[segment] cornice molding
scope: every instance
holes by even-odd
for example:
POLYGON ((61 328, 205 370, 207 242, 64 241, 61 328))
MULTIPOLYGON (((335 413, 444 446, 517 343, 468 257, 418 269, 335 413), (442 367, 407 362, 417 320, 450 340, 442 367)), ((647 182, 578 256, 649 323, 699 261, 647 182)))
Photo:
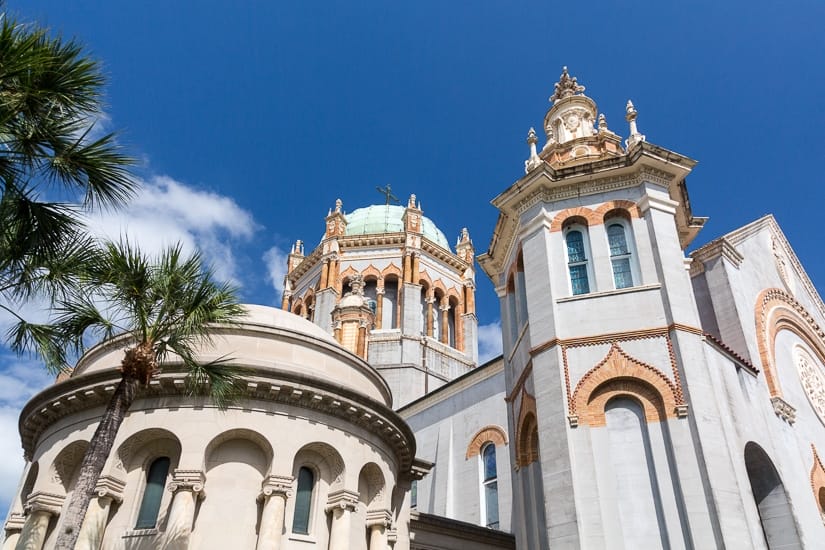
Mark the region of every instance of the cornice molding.
MULTIPOLYGON (((251 406, 250 400, 274 405, 283 404, 315 410, 346 421, 376 435, 393 450, 402 472, 407 471, 412 467, 416 446, 414 435, 402 418, 390 408, 368 397, 329 381, 300 374, 285 368, 243 365, 244 373, 241 382, 242 392, 236 404, 228 409, 271 411, 276 407, 251 406)), ((20 432, 26 458, 30 461, 37 442, 48 428, 59 420, 74 414, 105 406, 120 379, 120 372, 115 368, 78 376, 54 385, 32 398, 23 409, 20 419, 20 432)), ((133 406, 136 411, 140 400, 167 397, 177 397, 175 408, 204 407, 205 397, 190 397, 187 388, 187 375, 179 365, 164 365, 162 374, 153 379, 148 386, 140 390, 133 406)))

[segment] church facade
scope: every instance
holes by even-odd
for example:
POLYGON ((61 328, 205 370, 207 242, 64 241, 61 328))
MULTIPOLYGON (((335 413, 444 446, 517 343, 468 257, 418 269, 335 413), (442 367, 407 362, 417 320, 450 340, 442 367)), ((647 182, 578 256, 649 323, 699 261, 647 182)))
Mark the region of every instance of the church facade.
MULTIPOLYGON (((503 356, 478 366, 474 246, 465 229, 453 248, 412 195, 404 206, 373 205, 347 213, 341 200, 329 211, 322 241, 311 252, 298 240, 290 253, 281 310, 250 305, 248 320, 238 329, 218 331, 215 345, 200 352, 204 360, 228 354, 249 370, 237 405, 222 413, 184 392, 184 374, 172 363, 139 396, 120 432, 82 529, 80 549, 279 549, 594 549, 819 548, 825 531, 825 305, 772 216, 766 216, 685 254, 706 219, 692 215, 686 180, 696 161, 647 141, 637 126, 635 106, 626 104, 627 140, 612 131, 594 101, 564 68, 544 120, 544 144, 531 128, 524 174, 492 201, 500 213, 489 249, 476 259, 500 298, 503 356)), ((6 524, 5 549, 50 549, 82 455, 117 376, 121 341, 91 349, 70 376, 40 393, 23 409, 20 426, 27 467, 6 524)))

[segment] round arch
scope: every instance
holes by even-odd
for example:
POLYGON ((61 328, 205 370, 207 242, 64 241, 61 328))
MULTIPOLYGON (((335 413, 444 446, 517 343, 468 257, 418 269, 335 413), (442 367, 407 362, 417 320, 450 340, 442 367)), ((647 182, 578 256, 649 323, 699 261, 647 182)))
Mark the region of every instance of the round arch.
POLYGON ((800 338, 817 357, 825 365, 825 333, 814 320, 810 313, 797 301, 783 290, 776 288, 770 288, 760 293, 755 306, 755 317, 757 346, 768 389, 771 397, 781 397, 782 393, 776 369, 775 344, 778 333, 784 330, 788 330, 800 338))

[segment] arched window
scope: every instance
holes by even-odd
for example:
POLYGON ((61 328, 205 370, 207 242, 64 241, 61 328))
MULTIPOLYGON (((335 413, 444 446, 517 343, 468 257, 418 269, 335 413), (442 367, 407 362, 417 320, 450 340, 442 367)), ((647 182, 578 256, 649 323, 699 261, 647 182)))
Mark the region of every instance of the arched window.
POLYGON ((147 474, 145 487, 141 504, 139 511, 135 529, 150 529, 156 526, 158 516, 163 495, 164 489, 170 466, 170 459, 167 457, 161 457, 154 460, 149 467, 147 474))
POLYGON ((634 283, 631 267, 631 261, 632 253, 628 243, 625 225, 615 222, 607 225, 607 233, 615 288, 619 289, 632 287, 634 283))
POLYGON ((583 232, 578 229, 569 229, 566 235, 566 243, 569 274, 572 294, 577 295, 586 294, 590 292, 588 273, 588 261, 584 236, 583 232))
POLYGON ((483 448, 480 455, 481 459, 482 482, 483 508, 484 514, 482 524, 488 527, 497 529, 499 525, 497 478, 496 455, 496 448, 494 443, 487 443, 483 448))
POLYGON ((386 277, 384 283, 384 288, 382 312, 382 328, 387 329, 398 329, 398 300, 399 284, 397 278, 392 278, 386 277))
POLYGON ((300 467, 298 474, 297 493, 295 499, 295 511, 294 511, 292 532, 299 534, 309 534, 310 515, 312 502, 312 495, 315 482, 315 476, 312 470, 306 467, 300 467))

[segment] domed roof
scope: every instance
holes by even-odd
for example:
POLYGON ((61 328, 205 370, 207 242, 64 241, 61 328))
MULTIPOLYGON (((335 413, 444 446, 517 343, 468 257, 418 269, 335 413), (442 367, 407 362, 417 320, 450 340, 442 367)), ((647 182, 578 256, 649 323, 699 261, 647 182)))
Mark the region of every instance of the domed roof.
MULTIPOLYGON (((404 207, 396 205, 372 205, 363 208, 359 208, 346 215, 347 224, 346 229, 346 235, 357 235, 401 232, 405 229, 402 219, 405 211, 404 207)), ((422 215, 422 232, 425 237, 450 251, 449 243, 443 232, 437 228, 433 221, 422 215)))
POLYGON ((279 328, 309 335, 336 344, 338 344, 334 337, 319 326, 308 320, 298 315, 283 310, 278 308, 254 304, 243 304, 244 309, 247 311, 247 315, 243 322, 247 323, 279 328))

